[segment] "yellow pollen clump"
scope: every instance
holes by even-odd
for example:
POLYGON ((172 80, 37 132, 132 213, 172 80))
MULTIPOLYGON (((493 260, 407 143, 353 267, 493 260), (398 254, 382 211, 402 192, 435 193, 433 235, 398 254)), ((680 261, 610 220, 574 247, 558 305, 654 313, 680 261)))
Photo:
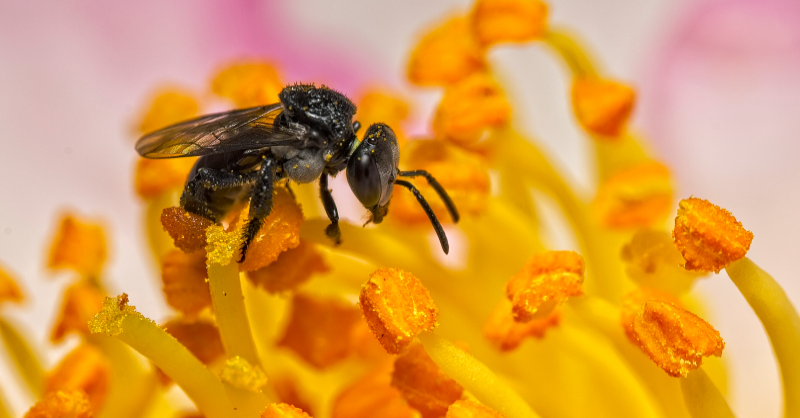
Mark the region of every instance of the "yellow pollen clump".
POLYGON ((373 334, 389 354, 397 354, 410 344, 415 336, 420 332, 433 330, 437 325, 436 318, 438 312, 428 291, 417 278, 410 273, 396 268, 381 268, 372 273, 369 279, 362 287, 359 298, 362 311, 373 334))
POLYGON ((510 302, 503 300, 493 312, 483 328, 483 335, 489 342, 501 351, 510 351, 515 349, 527 338, 533 338, 540 339, 544 337, 547 329, 558 325, 560 321, 561 315, 558 310, 554 310, 548 315, 542 318, 536 318, 524 323, 516 322, 512 315, 510 302))
POLYGON ((701 366, 703 357, 712 355, 721 356, 725 345, 719 333, 709 324, 690 312, 669 303, 651 300, 645 303, 634 317, 632 330, 638 345, 656 364, 673 377, 684 376, 701 366))
POLYGON ((292 300, 292 307, 290 317, 285 332, 278 345, 290 349, 307 362, 318 369, 323 369, 337 363, 352 353, 352 348, 348 337, 361 319, 361 313, 355 305, 339 299, 318 297, 301 294, 295 294, 292 300))
POLYGON ((206 244, 206 229, 215 223, 201 216, 190 213, 179 207, 170 207, 163 210, 161 216, 161 222, 164 229, 174 241, 175 246, 185 252, 190 253, 205 248, 206 244))
POLYGON ((233 101, 237 107, 242 108, 279 103, 278 95, 284 86, 273 66, 268 63, 254 62, 233 65, 221 71, 212 81, 212 92, 233 101))
POLYGON ((679 251, 675 246, 669 233, 661 230, 642 229, 636 232, 629 243, 624 245, 621 252, 621 256, 626 265, 626 274, 639 285, 664 291, 675 294, 679 294, 687 292, 695 280, 706 273, 688 271, 682 267, 685 262, 679 251))
POLYGON ((334 403, 331 417, 336 418, 371 418, 375 417, 390 418, 414 418, 419 416, 418 412, 411 408, 398 390, 390 385, 393 366, 393 362, 386 362, 355 381, 343 390, 334 403))
POLYGON ((408 77, 411 82, 420 85, 429 85, 446 86, 456 82, 473 73, 484 69, 486 65, 484 59, 484 51, 473 34, 469 17, 455 17, 430 31, 422 38, 410 57, 408 69, 408 77))
POLYGON ((248 272, 247 276, 252 283, 270 293, 275 293, 293 290, 306 281, 314 274, 327 272, 331 269, 325 262, 321 254, 313 244, 301 239, 299 245, 280 254, 274 262, 257 270, 248 272))
POLYGON ((624 330, 626 335, 631 342, 638 345, 638 340, 633 331, 633 324, 635 317, 639 314, 642 307, 647 301, 658 301, 667 303, 683 309, 683 305, 676 297, 669 293, 655 289, 646 287, 641 287, 623 296, 620 312, 620 322, 624 330))
POLYGON ((666 167, 656 161, 649 161, 626 169, 612 176, 600 185, 594 204, 594 208, 602 223, 608 227, 621 229, 659 225, 666 219, 672 208, 673 191, 669 171, 666 167))
POLYGON ((291 248, 295 248, 300 244, 299 231, 304 220, 302 211, 300 206, 286 188, 278 187, 273 197, 273 206, 270 215, 265 218, 264 223, 256 237, 249 247, 245 261, 240 264, 240 270, 245 271, 257 270, 275 261, 281 253, 291 248))
POLYGON ((418 410, 424 418, 436 418, 445 415, 449 406, 462 397, 464 388, 442 371, 429 356, 421 344, 414 344, 407 351, 397 357, 395 361, 391 384, 399 390, 410 406, 418 410))
POLYGON ((542 318, 549 314, 552 310, 570 297, 583 295, 582 287, 584 272, 584 265, 583 258, 575 252, 569 251, 550 251, 533 256, 521 271, 511 278, 506 287, 506 296, 512 303, 512 312, 515 322, 526 322, 536 318, 542 318))
POLYGON ((487 407, 486 406, 471 400, 458 400, 449 407, 445 416, 445 418, 505 418, 504 415, 487 407))
POLYGON ((52 331, 50 338, 52 342, 56 343, 61 342, 68 333, 74 332, 80 334, 88 335, 89 331, 87 323, 102 307, 105 296, 104 292, 94 284, 87 281, 81 281, 72 285, 65 290, 59 317, 52 331))
POLYGON ((6 269, 0 266, 0 303, 9 302, 7 301, 18 303, 23 301, 24 297, 17 283, 17 280, 8 273, 6 269))
POLYGON ((674 242, 686 261, 685 268, 689 270, 696 270, 717 273, 730 263, 744 257, 748 251, 753 238, 752 232, 745 230, 740 222, 736 220, 730 212, 702 199, 692 197, 680 201, 673 234, 674 242))
POLYGON ((170 89, 157 94, 153 99, 148 109, 144 114, 139 125, 139 131, 142 133, 148 133, 181 121, 187 120, 197 116, 199 109, 197 101, 192 93, 176 89, 170 89))
POLYGON ((541 38, 547 29, 547 20, 548 8, 544 2, 536 0, 479 0, 475 2, 472 17, 474 31, 480 43, 486 46, 506 42, 525 42, 541 38))
POLYGON ((71 269, 85 277, 97 277, 101 270, 106 259, 106 249, 105 234, 101 225, 88 222, 69 214, 61 216, 58 230, 49 253, 48 266, 51 270, 71 269))
POLYGON ((91 406, 87 396, 84 392, 77 390, 71 390, 69 391, 58 391, 49 393, 41 400, 36 403, 24 416, 24 418, 93 418, 91 406))
POLYGON ((269 405, 265 411, 261 413, 261 418, 312 418, 301 409, 291 405, 283 403, 269 405))
POLYGON ((85 393, 88 397, 92 410, 96 412, 100 410, 104 403, 110 385, 111 367, 110 363, 99 350, 88 344, 83 344, 65 356, 57 366, 49 374, 46 379, 45 388, 46 393, 61 391, 79 390, 85 393))
POLYGON ((237 261, 242 243, 243 235, 238 231, 226 232, 223 226, 219 225, 211 225, 206 230, 206 266, 214 264, 226 265, 232 261, 237 261), (237 260, 232 259, 237 256, 237 260))
POLYGON ((206 257, 205 251, 197 251, 193 253, 187 254, 179 250, 172 250, 163 257, 161 264, 162 289, 168 304, 177 310, 190 317, 195 316, 205 308, 211 306, 211 296, 207 280, 206 257))
POLYGON ((143 316, 136 311, 134 306, 128 306, 128 295, 124 293, 116 297, 106 297, 103 302, 102 309, 88 322, 90 333, 101 333, 110 336, 115 336, 122 332, 121 322, 129 315, 143 316))
POLYGON ((501 88, 488 73, 479 72, 470 75, 455 83, 448 86, 436 112, 433 122, 433 130, 437 135, 460 145, 471 145, 478 141, 488 129, 504 125, 510 120, 511 108, 501 88))
POLYGON ((604 136, 609 139, 617 137, 621 132, 633 108, 635 97, 635 91, 628 86, 614 81, 592 78, 578 78, 573 82, 572 91, 572 103, 577 120, 587 131, 604 136))
MULTIPOLYGON (((452 199, 461 215, 477 216, 483 213, 487 205, 491 187, 487 164, 481 157, 442 141, 412 141, 403 151, 401 166, 428 171, 441 185, 452 199)), ((408 224, 429 225, 428 217, 412 194, 396 191, 393 195, 391 207, 393 218, 408 224)), ((419 191, 424 195, 441 223, 451 223, 452 219, 443 202, 423 177, 416 177, 414 182, 419 191)))
POLYGON ((148 159, 142 158, 137 161, 136 171, 134 177, 136 193, 144 199, 151 199, 169 190, 183 188, 187 180, 188 175, 197 158, 148 159))
POLYGON ((224 350, 218 327, 208 320, 201 320, 193 321, 182 318, 170 320, 162 326, 166 332, 174 337, 194 355, 199 360, 207 366, 224 355, 224 350))
POLYGON ((226 360, 220 373, 220 377, 223 381, 228 383, 237 388, 255 393, 259 393, 263 387, 267 384, 267 377, 258 365, 252 365, 244 359, 238 356, 226 360))

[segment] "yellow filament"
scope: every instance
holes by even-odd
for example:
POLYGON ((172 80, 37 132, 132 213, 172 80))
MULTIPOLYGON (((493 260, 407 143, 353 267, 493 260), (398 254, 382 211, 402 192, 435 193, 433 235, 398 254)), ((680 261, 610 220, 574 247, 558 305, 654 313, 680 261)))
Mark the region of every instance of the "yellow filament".
POLYGON ((521 397, 502 382, 490 369, 468 354, 454 345, 450 341, 439 336, 432 332, 422 332, 418 337, 424 346, 426 351, 436 364, 446 373, 466 389, 482 403, 503 414, 508 418, 535 418, 539 417, 521 397))
POLYGON ((783 382, 784 398, 784 417, 789 418, 800 418, 800 354, 800 317, 784 291, 776 281, 767 273, 746 257, 727 265, 726 270, 730 277, 761 321, 769 337, 778 362, 783 382))
POLYGON ((12 416, 8 409, 6 400, 2 393, 0 393, 0 418, 12 418, 12 416))
POLYGON ((31 349, 31 345, 27 343, 26 339, 4 318, 0 316, 0 331, 3 341, 17 368, 21 376, 34 396, 38 399, 42 398, 44 387, 44 371, 40 360, 37 354, 31 349))
POLYGON ((700 368, 688 374, 688 376, 680 379, 684 402, 692 417, 695 418, 733 418, 735 417, 724 398, 720 392, 702 369, 700 368))
POLYGON ((90 335, 87 340, 100 349, 104 356, 113 364, 110 389, 103 407, 96 418, 139 418, 152 403, 156 395, 157 382, 154 374, 144 368, 131 349, 119 340, 102 335, 90 335))
POLYGON ((543 38, 544 42, 555 50, 566 62, 575 77, 590 77, 596 75, 596 71, 591 61, 579 46, 572 36, 563 31, 550 29, 543 38))
POLYGON ((214 310, 224 349, 228 357, 240 356, 253 365, 261 365, 255 345, 246 311, 242 289, 238 263, 230 262, 226 265, 211 264, 208 268, 209 283, 214 310))

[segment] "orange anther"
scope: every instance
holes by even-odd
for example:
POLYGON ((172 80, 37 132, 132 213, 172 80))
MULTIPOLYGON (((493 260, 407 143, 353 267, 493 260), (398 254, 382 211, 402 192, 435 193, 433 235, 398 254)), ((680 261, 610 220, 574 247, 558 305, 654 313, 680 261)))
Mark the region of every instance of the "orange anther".
POLYGON ((148 109, 144 114, 139 125, 139 131, 142 133, 148 133, 173 124, 182 121, 190 119, 194 117, 198 114, 199 107, 197 101, 192 93, 177 89, 170 89, 157 94, 153 99, 148 109))
POLYGON ((591 78, 578 78, 573 82, 572 91, 572 103, 577 120, 587 131, 611 138, 617 137, 621 132, 633 108, 635 97, 635 91, 628 86, 614 81, 591 78))
POLYGON ((736 220, 730 212, 705 200, 693 197, 679 202, 678 215, 675 220, 675 227, 673 231, 673 238, 678 249, 686 261, 685 268, 688 270, 713 271, 717 273, 730 263, 744 257, 748 251, 753 238, 752 232, 745 230, 740 222, 736 220))
POLYGON ((408 77, 411 82, 420 85, 430 85, 447 86, 465 77, 470 74, 481 70, 485 67, 484 52, 473 34, 469 18, 465 17, 455 17, 430 31, 423 37, 411 55, 408 70, 408 77))
POLYGON ((433 130, 438 135, 460 145, 470 145, 480 140, 488 129, 504 125, 510 120, 511 109, 500 87, 488 73, 479 72, 470 75, 448 86, 437 110, 433 123, 433 130))
POLYGON ((98 277, 106 258, 106 247, 104 228, 99 224, 92 223, 69 214, 62 216, 56 236, 51 247, 48 262, 48 267, 53 270, 70 269, 75 271, 85 277, 98 277))
POLYGON ((684 376, 701 366, 703 357, 713 355, 720 357, 725 345, 719 333, 709 324, 690 312, 669 303, 651 300, 644 304, 633 320, 633 334, 637 340, 637 344, 656 364, 673 377, 684 376))
POLYGON ((623 296, 620 317, 621 324, 627 336, 631 342, 638 345, 638 341, 633 331, 633 323, 635 318, 640 312, 644 304, 649 301, 656 301, 665 302, 681 308, 683 307, 682 303, 672 294, 662 291, 646 287, 640 287, 635 290, 623 296))
POLYGON ((12 277, 3 266, 0 266, 0 303, 9 301, 18 303, 23 301, 24 297, 17 284, 16 278, 12 277))
POLYGON ((207 278, 208 278, 204 251, 197 251, 193 253, 187 254, 179 250, 173 250, 164 256, 161 263, 163 290, 168 304, 172 307, 190 317, 195 316, 205 308, 211 306, 211 298, 207 278))
POLYGON ((613 175, 600 185, 594 204, 595 209, 602 223, 611 228, 621 228, 644 227, 662 224, 672 209, 673 192, 669 170, 659 162, 649 161, 626 169, 613 175))
POLYGON ((194 321, 181 318, 171 320, 163 325, 164 330, 174 337, 194 355, 198 360, 207 365, 218 359, 224 354, 224 350, 218 328, 212 322, 205 320, 200 320, 194 321))
POLYGON ((299 245, 295 248, 287 250, 279 255, 275 262, 259 269, 246 273, 252 283, 264 289, 271 294, 295 289, 316 273, 323 273, 330 270, 321 254, 313 244, 301 239, 299 245))
POLYGON ((293 299, 291 316, 284 335, 278 345, 289 348, 306 361, 317 368, 323 369, 336 363, 350 354, 351 348, 348 337, 360 319, 360 312, 356 306, 343 300, 323 298, 300 294, 295 294, 293 299))
POLYGON ((548 11, 546 3, 536 0, 478 0, 475 4, 472 15, 473 24, 476 36, 481 43, 486 46, 506 42, 525 42, 541 38, 547 28, 547 17, 548 11))
POLYGON ((161 223, 167 233, 171 236, 174 241, 175 246, 185 252, 190 253, 205 248, 206 244, 206 229, 215 223, 201 216, 190 213, 179 207, 170 207, 163 210, 161 216, 161 223))
POLYGON ((52 331, 50 339, 55 343, 61 342, 66 335, 73 332, 84 335, 88 335, 89 331, 87 323, 97 312, 101 310, 103 301, 105 297, 104 293, 94 284, 87 281, 81 281, 72 285, 65 290, 59 317, 52 331))
POLYGON ((512 310, 515 321, 520 322, 526 322, 536 318, 542 318, 548 315, 552 310, 570 297, 582 295, 582 288, 584 269, 583 258, 576 253, 569 251, 550 251, 533 256, 521 271, 511 278, 506 287, 506 295, 513 305, 512 310))
MULTIPOLYGON (((403 151, 401 165, 413 169, 425 170, 435 177, 452 199, 461 215, 477 216, 485 211, 490 191, 490 180, 487 164, 481 157, 442 141, 412 141, 403 151)), ((423 225, 429 225, 429 220, 424 211, 411 193, 395 192, 392 199, 392 217, 405 223, 423 225)), ((450 223, 452 219, 443 202, 435 196, 435 192, 422 177, 417 177, 414 182, 416 186, 424 196, 429 196, 428 201, 441 223, 450 223)))
POLYGON ((137 194, 141 197, 145 199, 153 198, 169 190, 184 188, 189 173, 197 158, 152 159, 143 158, 138 160, 135 175, 135 186, 137 194))
POLYGON ((258 234, 249 247, 245 261, 239 265, 241 271, 253 271, 268 265, 276 260, 281 253, 289 249, 297 247, 300 243, 299 230, 304 219, 301 208, 286 188, 278 187, 275 191, 272 210, 269 216, 265 218, 264 223, 258 234))
POLYGON ((49 393, 41 400, 36 403, 24 416, 24 418, 93 418, 92 411, 88 397, 84 392, 77 390, 71 390, 69 391, 58 391, 49 393))
POLYGON ((434 418, 443 416, 451 404, 461 398, 463 391, 462 387, 439 368, 428 355, 421 343, 410 346, 406 352, 398 356, 395 361, 391 384, 398 389, 409 404, 420 412, 423 418, 434 418))
POLYGON ((407 141, 404 136, 400 128, 401 122, 407 118, 409 110, 409 106, 406 100, 391 93, 385 92, 378 90, 374 90, 368 92, 358 100, 358 111, 353 120, 358 120, 365 128, 375 123, 384 123, 390 126, 396 134, 400 149, 404 148, 407 141))
POLYGON ((261 418, 312 418, 301 409, 285 403, 270 404, 265 411, 261 413, 261 418))
POLYGON ((554 310, 548 315, 542 318, 534 319, 524 323, 516 322, 512 315, 510 302, 503 300, 493 312, 483 329, 483 336, 496 347, 502 351, 510 351, 516 349, 527 337, 539 339, 543 338, 547 329, 559 325, 561 315, 558 310, 554 310))
POLYGON ((418 413, 409 406, 398 390, 390 385, 393 362, 387 362, 357 380, 348 387, 344 389, 334 402, 332 414, 332 418, 371 418, 375 417, 388 418, 410 418, 417 417, 418 413))
POLYGON ((485 405, 469 400, 458 400, 449 407, 445 416, 445 418, 504 418, 504 415, 485 406, 485 405))
POLYGON ((397 354, 407 347, 418 333, 431 330, 437 326, 436 318, 437 310, 428 291, 417 278, 410 273, 399 269, 391 268, 382 268, 375 271, 362 287, 359 299, 362 311, 373 334, 389 354, 397 354))
POLYGON ((291 375, 288 374, 284 375, 280 375, 275 377, 271 377, 269 382, 280 402, 292 405, 302 410, 308 414, 313 415, 312 410, 309 404, 303 397, 298 388, 297 379, 291 375))
POLYGON ((271 104, 279 102, 278 95, 284 86, 273 66, 267 63, 253 62, 232 65, 221 71, 212 81, 212 90, 215 94, 232 100, 237 107, 243 108, 271 104))
POLYGON ((78 390, 86 394, 93 411, 98 412, 105 402, 110 383, 111 371, 111 364, 99 350, 88 344, 83 344, 65 356, 57 366, 47 376, 45 384, 45 392, 50 393, 60 391, 73 391, 78 390))

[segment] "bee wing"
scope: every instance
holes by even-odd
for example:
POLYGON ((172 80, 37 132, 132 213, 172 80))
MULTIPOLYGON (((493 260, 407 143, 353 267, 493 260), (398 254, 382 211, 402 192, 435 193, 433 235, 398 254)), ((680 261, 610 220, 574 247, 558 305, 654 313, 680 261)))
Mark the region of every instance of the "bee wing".
POLYGON ((301 126, 281 127, 274 126, 275 117, 282 112, 282 104, 277 104, 236 110, 208 115, 169 126, 145 135, 138 140, 135 148, 140 155, 150 158, 168 158, 216 154, 240 150, 301 143, 307 135, 307 129, 301 126))

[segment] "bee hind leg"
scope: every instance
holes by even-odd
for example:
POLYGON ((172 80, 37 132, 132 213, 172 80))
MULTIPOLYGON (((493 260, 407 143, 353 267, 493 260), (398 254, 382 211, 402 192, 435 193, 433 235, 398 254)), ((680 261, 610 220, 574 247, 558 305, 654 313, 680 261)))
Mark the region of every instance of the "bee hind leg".
POLYGON ((199 215, 216 222, 224 215, 224 210, 214 206, 210 198, 209 192, 214 192, 218 190, 230 189, 251 183, 256 180, 257 173, 240 173, 215 169, 211 168, 204 167, 197 169, 197 174, 190 180, 187 183, 182 194, 180 201, 181 206, 187 211, 199 215))
POLYGON ((244 262, 248 248, 257 235, 263 224, 265 219, 271 212, 275 178, 275 173, 276 161, 270 158, 266 158, 257 173, 257 177, 251 193, 249 216, 247 223, 244 229, 243 242, 241 248, 241 256, 239 263, 244 262))

